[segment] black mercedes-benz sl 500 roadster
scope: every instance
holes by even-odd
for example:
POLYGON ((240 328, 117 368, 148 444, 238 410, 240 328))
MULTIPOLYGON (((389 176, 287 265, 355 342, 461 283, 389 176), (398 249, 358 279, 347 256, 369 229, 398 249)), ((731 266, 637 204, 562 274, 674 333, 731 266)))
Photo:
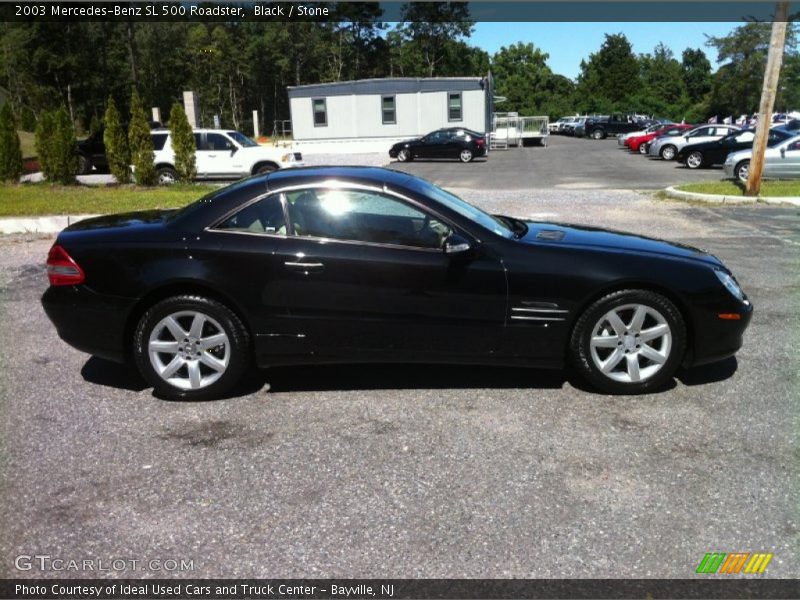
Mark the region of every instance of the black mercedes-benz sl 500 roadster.
POLYGON ((680 366, 694 366, 728 357, 738 350, 754 309, 731 273, 716 257, 695 248, 625 233, 554 223, 530 222, 510 216, 490 215, 420 178, 376 167, 287 169, 250 178, 211 193, 182 209, 122 214, 83 220, 60 233, 46 260, 50 284, 41 302, 63 340, 82 351, 119 362, 132 359, 160 396, 196 399, 219 397, 238 381, 249 364, 265 367, 288 364, 374 362, 462 363, 561 368, 570 364, 598 390, 613 393, 645 393, 665 385, 680 366))

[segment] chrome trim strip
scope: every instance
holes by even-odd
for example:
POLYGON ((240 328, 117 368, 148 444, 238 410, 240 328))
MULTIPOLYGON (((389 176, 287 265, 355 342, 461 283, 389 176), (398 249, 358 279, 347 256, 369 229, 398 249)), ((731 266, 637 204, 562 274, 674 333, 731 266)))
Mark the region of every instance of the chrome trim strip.
POLYGON ((558 317, 544 317, 522 316, 518 316, 512 315, 511 318, 513 320, 518 320, 541 321, 560 321, 562 322, 567 319, 558 317))
POLYGON ((535 308, 537 309, 531 308, 511 308, 512 311, 522 312, 543 313, 568 313, 568 310, 558 309, 541 309, 535 308))

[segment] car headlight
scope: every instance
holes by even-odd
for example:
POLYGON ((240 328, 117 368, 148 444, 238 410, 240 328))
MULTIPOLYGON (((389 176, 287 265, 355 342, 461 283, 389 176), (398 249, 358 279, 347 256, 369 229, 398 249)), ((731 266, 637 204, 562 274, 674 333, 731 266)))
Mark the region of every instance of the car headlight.
POLYGON ((714 271, 717 277, 726 289, 736 298, 741 302, 744 302, 744 292, 735 280, 732 275, 720 270, 715 269, 714 271))

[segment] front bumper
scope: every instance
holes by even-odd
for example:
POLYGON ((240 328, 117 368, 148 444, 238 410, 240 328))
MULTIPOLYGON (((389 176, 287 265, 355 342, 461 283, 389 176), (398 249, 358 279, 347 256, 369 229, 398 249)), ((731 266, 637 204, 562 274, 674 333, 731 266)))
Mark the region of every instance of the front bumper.
POLYGON ((648 150, 648 155, 652 157, 659 157, 660 150, 661 148, 661 144, 657 144, 651 143, 648 150))
POLYGON ((89 287, 82 286, 51 286, 45 292, 41 300, 45 312, 55 327, 60 338, 72 347, 92 355, 118 362, 124 362, 128 356, 126 324, 135 301, 131 299, 94 293, 89 287))
POLYGON ((735 177, 734 170, 735 165, 731 161, 730 163, 726 161, 723 166, 723 171, 727 179, 731 179, 735 177))
POLYGON ((705 306, 700 317, 694 320, 693 343, 691 349, 684 361, 684 366, 691 367, 719 361, 734 355, 742 346, 744 333, 752 319, 753 311, 753 306, 751 302, 741 303, 732 299, 723 303, 716 303, 705 306), (718 317, 719 313, 737 313, 741 316, 740 320, 725 320, 718 317))

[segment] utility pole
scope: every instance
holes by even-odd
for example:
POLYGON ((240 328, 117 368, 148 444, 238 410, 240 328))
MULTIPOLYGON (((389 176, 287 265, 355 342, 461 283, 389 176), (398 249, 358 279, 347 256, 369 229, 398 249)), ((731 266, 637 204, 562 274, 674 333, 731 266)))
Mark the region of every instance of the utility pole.
POLYGON ((750 196, 757 196, 760 192, 764 159, 776 96, 786 37, 789 2, 778 2, 776 9, 772 29, 766 69, 764 78, 752 156, 750 163, 745 195, 750 196))

